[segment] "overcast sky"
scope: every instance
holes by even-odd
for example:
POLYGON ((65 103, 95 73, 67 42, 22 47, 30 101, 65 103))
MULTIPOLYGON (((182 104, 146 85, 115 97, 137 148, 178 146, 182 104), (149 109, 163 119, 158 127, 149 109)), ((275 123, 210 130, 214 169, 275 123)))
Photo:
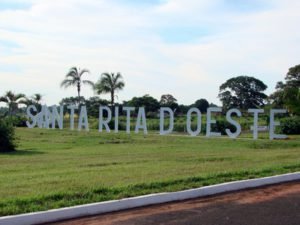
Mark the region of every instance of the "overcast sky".
MULTIPOLYGON (((283 80, 289 67, 300 64, 300 0, 294 0, 128 0, 0 0, 0 77, 1 85, 0 96, 9 90, 19 93, 24 93, 29 96, 35 93, 41 93, 44 97, 44 104, 57 104, 61 98, 76 95, 76 88, 60 89, 60 83, 71 66, 89 69, 92 73, 85 78, 95 81, 105 72, 121 72, 126 84, 124 90, 118 93, 118 102, 147 94, 159 99, 162 94, 171 94, 182 104, 190 104, 201 98, 205 98, 210 102, 219 104, 218 96, 219 86, 231 77, 242 75, 254 76, 266 83, 268 87, 267 94, 273 92, 277 81, 283 80)), ((89 86, 83 86, 82 93, 86 98, 95 95, 89 86)), ((102 98, 109 99, 109 95, 103 95, 102 98)))

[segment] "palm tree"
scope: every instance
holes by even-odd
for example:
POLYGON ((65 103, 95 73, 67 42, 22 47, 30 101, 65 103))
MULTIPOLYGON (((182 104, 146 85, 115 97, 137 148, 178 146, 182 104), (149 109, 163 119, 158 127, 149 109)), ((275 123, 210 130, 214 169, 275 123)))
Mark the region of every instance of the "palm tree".
POLYGON ((31 97, 30 98, 26 98, 24 102, 23 103, 27 106, 33 105, 38 109, 36 110, 40 111, 42 107, 41 103, 42 97, 42 95, 38 93, 35 94, 31 97))
POLYGON ((42 96, 41 94, 37 93, 33 95, 32 98, 33 102, 36 104, 41 104, 42 96))
POLYGON ((31 97, 30 98, 26 98, 25 102, 23 103, 28 106, 31 105, 37 105, 35 106, 41 105, 42 95, 38 93, 35 94, 31 97))
POLYGON ((110 93, 111 97, 111 104, 112 108, 114 106, 115 92, 116 92, 123 89, 125 85, 122 75, 119 73, 116 74, 116 75, 113 73, 102 73, 100 78, 96 84, 95 85, 95 89, 97 94, 108 93, 110 93))
POLYGON ((94 87, 94 83, 92 81, 88 80, 82 80, 82 75, 85 73, 89 73, 89 70, 85 69, 80 70, 80 67, 78 70, 76 67, 72 67, 66 75, 64 80, 61 82, 60 86, 66 88, 71 86, 75 86, 77 87, 78 99, 79 101, 80 99, 81 84, 87 84, 93 87, 94 87))
POLYGON ((18 108, 18 104, 25 104, 26 98, 24 94, 15 94, 11 91, 7 91, 5 95, 0 97, 0 102, 4 102, 7 103, 8 107, 8 111, 9 115, 11 115, 15 114, 18 108))

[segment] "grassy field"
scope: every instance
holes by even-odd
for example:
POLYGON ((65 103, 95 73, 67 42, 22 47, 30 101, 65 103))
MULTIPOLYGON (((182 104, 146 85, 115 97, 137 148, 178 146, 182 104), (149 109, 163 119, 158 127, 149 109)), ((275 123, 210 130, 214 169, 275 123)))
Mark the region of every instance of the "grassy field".
POLYGON ((87 132, 18 128, 17 133, 19 145, 18 150, 13 153, 0 154, 0 212, 1 216, 49 209, 87 203, 165 191, 175 191, 229 181, 291 172, 300 171, 300 136, 290 136, 289 140, 270 141, 264 137, 256 141, 246 137, 234 140, 223 138, 190 137, 185 135, 160 136, 153 132, 146 136, 133 134, 129 135, 122 132, 117 134, 98 133, 94 130, 87 132))

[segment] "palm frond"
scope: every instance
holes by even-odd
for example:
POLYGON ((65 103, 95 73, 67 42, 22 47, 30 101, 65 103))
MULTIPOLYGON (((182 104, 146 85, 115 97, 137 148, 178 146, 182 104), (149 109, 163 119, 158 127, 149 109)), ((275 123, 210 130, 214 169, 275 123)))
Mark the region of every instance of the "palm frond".
POLYGON ((115 89, 118 90, 122 90, 124 88, 125 84, 123 81, 118 82, 115 86, 115 89))
POLYGON ((102 81, 103 79, 103 82, 108 83, 112 86, 113 84, 113 79, 112 81, 113 73, 112 74, 108 73, 102 73, 101 78, 102 81))
POLYGON ((3 102, 8 103, 9 102, 7 98, 5 96, 1 96, 3 97, 0 97, 0 102, 3 102))
POLYGON ((96 90, 98 94, 105 93, 110 93, 115 91, 122 90, 125 85, 125 84, 122 80, 122 76, 119 72, 115 75, 114 73, 109 73, 105 72, 107 73, 102 73, 100 78, 96 84, 95 86, 95 90, 96 90))
POLYGON ((111 91, 110 87, 106 86, 98 86, 96 89, 97 94, 109 93, 111 91))
POLYGON ((37 93, 33 95, 32 98, 36 101, 38 102, 42 100, 42 94, 37 93))
POLYGON ((78 74, 78 70, 77 67, 71 67, 68 73, 74 73, 78 74))
POLYGON ((20 99, 26 98, 27 97, 23 94, 16 94, 15 97, 14 97, 16 101, 20 99))
POLYGON ((103 82, 102 83, 100 79, 94 86, 94 90, 95 90, 97 94, 108 93, 111 91, 110 85, 107 83, 103 82))
POLYGON ((65 77, 68 78, 74 79, 78 79, 79 78, 78 71, 76 67, 72 67, 68 72, 65 77))
POLYGON ((122 76, 118 71, 117 75, 116 75, 114 80, 117 81, 124 78, 122 76))
POLYGON ((101 78, 103 75, 103 77, 107 77, 110 78, 111 76, 111 74, 107 72, 105 72, 101 74, 101 78))
POLYGON ((81 70, 80 70, 78 74, 79 74, 80 78, 84 73, 89 73, 91 72, 87 69, 83 69, 81 70))
POLYGON ((62 81, 60 85, 62 87, 67 88, 71 86, 75 86, 77 83, 77 81, 75 80, 70 80, 66 79, 62 81))
POLYGON ((18 104, 21 104, 28 105, 29 102, 31 102, 31 100, 24 98, 26 99, 23 99, 19 101, 18 100, 18 104))
POLYGON ((14 99, 14 95, 15 96, 13 92, 11 91, 7 91, 5 95, 5 97, 7 97, 9 99, 14 99))
POLYGON ((94 84, 95 85, 92 81, 88 80, 82 80, 82 81, 83 84, 87 84, 94 88, 94 84))

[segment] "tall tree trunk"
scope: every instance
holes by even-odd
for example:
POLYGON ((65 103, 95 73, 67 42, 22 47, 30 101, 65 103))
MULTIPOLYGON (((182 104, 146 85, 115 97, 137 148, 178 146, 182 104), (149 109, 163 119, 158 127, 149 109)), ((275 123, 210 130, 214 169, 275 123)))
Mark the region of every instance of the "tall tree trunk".
POLYGON ((80 91, 81 87, 80 89, 80 83, 77 83, 78 99, 78 104, 79 106, 81 102, 80 97, 80 91))
POLYGON ((115 105, 114 104, 114 90, 112 90, 111 93, 111 106, 115 105))
POLYGON ((9 105, 8 109, 8 113, 10 117, 11 117, 13 113, 13 109, 12 105, 9 105))
POLYGON ((9 116, 11 117, 15 114, 16 110, 16 108, 14 107, 16 107, 14 103, 12 102, 10 103, 9 104, 9 116))
POLYGON ((114 90, 112 90, 111 93, 111 105, 112 115, 115 116, 114 109, 114 90))

